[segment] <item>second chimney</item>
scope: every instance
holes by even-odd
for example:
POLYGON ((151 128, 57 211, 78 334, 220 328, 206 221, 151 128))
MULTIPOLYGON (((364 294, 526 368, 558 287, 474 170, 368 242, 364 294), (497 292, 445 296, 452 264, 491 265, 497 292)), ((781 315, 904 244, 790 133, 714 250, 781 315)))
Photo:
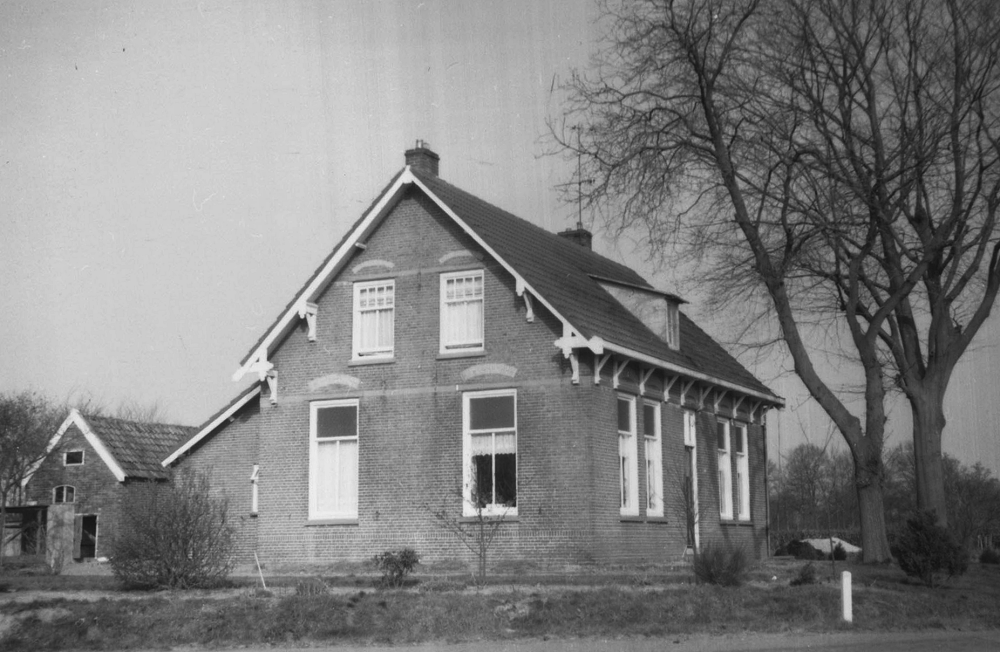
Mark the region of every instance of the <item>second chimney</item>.
POLYGON ((435 176, 439 175, 439 165, 440 157, 430 149, 429 144, 422 140, 417 140, 414 148, 405 151, 405 164, 418 171, 435 176))
POLYGON ((592 249, 592 233, 581 226, 577 226, 579 228, 566 230, 558 233, 559 236, 571 241, 587 249, 592 249))

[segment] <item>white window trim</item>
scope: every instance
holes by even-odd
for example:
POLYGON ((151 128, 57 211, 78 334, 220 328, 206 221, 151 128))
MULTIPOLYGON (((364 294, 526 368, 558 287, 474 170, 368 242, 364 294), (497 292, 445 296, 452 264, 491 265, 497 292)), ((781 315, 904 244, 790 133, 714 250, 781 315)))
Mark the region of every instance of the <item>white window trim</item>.
POLYGON ((503 389, 499 390, 473 391, 463 393, 463 500, 463 516, 468 517, 484 516, 489 517, 515 517, 518 513, 517 504, 513 507, 494 504, 489 504, 478 510, 472 492, 474 482, 471 453, 472 449, 471 412, 470 407, 472 399, 502 396, 514 396, 514 426, 516 466, 517 472, 515 479, 515 497, 519 489, 518 482, 520 471, 520 464, 517 440, 518 421, 517 414, 517 389, 503 389))
POLYGON ((64 466, 79 466, 85 464, 85 450, 70 450, 64 451, 63 460, 64 466), (72 463, 67 461, 68 455, 71 453, 75 453, 79 452, 81 456, 81 461, 77 463, 72 463))
MULTIPOLYGON (((316 482, 318 475, 318 449, 320 441, 326 442, 335 441, 357 441, 358 447, 357 463, 360 464, 360 445, 358 433, 360 429, 360 408, 358 399, 345 399, 341 400, 332 400, 318 401, 310 403, 309 468, 309 507, 308 520, 315 520, 358 519, 357 495, 361 492, 355 491, 356 499, 352 509, 340 512, 334 511, 320 512, 317 507, 318 496, 316 482), (332 407, 354 407, 356 411, 356 431, 354 436, 333 437, 318 439, 317 434, 318 410, 332 407)), ((360 485, 360 476, 356 467, 354 474, 360 485)))
POLYGON ((662 517, 664 513, 663 472, 662 449, 661 406, 659 401, 645 401, 643 406, 653 408, 654 419, 652 436, 646 434, 645 413, 644 409, 644 450, 646 458, 646 486, 647 490, 646 511, 647 516, 656 517, 662 517))
POLYGON ((52 494, 52 504, 70 504, 75 503, 75 487, 71 485, 61 485, 53 487, 52 494), (63 501, 56 501, 56 491, 61 488, 63 489, 63 501), (73 493, 73 500, 66 500, 66 489, 71 489, 73 493))
POLYGON ((255 463, 252 467, 252 472, 250 477, 251 487, 251 508, 250 513, 255 516, 258 512, 259 486, 259 465, 255 463))
POLYGON ((439 353, 444 354, 484 352, 485 348, 484 342, 485 338, 485 277, 482 269, 443 273, 440 276, 440 286, 439 309, 440 321, 439 328, 440 334, 439 353), (446 290, 448 281, 463 278, 475 278, 477 277, 482 281, 483 293, 479 300, 481 312, 479 339, 478 343, 452 343, 446 342, 446 329, 445 325, 447 310, 446 290))
MULTIPOLYGON (((619 470, 619 483, 620 515, 625 516, 639 516, 637 434, 636 401, 634 396, 618 394, 616 399, 628 401, 630 416, 630 431, 618 430, 619 450, 618 462, 619 470)), ((616 423, 618 406, 616 402, 616 423)))
MULTIPOLYGON (((718 448, 718 462, 720 509, 720 518, 727 520, 733 519, 732 480, 731 453, 731 432, 729 420, 720 419, 716 422, 724 427, 724 448, 718 448)), ((718 431, 716 431, 716 442, 718 442, 718 431)))
POLYGON ((355 282, 353 286, 352 321, 352 360, 366 360, 392 358, 394 354, 394 346, 395 316, 396 310, 395 283, 395 279, 382 279, 373 281, 355 282), (393 331, 392 341, 388 349, 360 350, 361 339, 360 298, 362 290, 383 287, 392 287, 393 299, 392 315, 393 331))
POLYGON ((736 435, 740 440, 742 453, 736 452, 737 479, 738 501, 738 520, 749 521, 751 517, 750 510, 750 486, 748 456, 748 425, 740 423, 734 423, 736 435))
POLYGON ((697 435, 697 421, 696 412, 689 410, 684 410, 684 428, 685 448, 692 448, 691 465, 692 485, 691 489, 692 495, 691 507, 694 524, 694 536, 695 550, 700 549, 700 518, 698 494, 697 435))

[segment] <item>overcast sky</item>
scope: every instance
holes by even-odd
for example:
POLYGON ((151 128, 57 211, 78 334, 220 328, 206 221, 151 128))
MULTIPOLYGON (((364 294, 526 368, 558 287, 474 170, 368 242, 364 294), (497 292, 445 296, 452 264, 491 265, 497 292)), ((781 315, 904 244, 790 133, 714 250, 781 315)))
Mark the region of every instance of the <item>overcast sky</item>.
MULTIPOLYGON (((0 0, 0 335, 0 392, 32 388, 60 400, 89 393, 113 406, 123 399, 160 404, 171 420, 196 426, 242 389, 229 379, 238 362, 402 164, 404 150, 424 138, 441 157, 441 177, 551 231, 573 225, 577 210, 559 203, 554 186, 567 179, 566 162, 544 154, 545 118, 559 112, 550 89, 574 67, 584 66, 597 37, 591 3, 581 0, 481 2, 335 2, 89 1, 0 0)), ((972 361, 962 365, 950 392, 945 450, 1000 470, 1000 330, 994 315, 972 361)), ((825 441, 826 425, 815 412, 789 409, 770 428, 772 447, 799 444, 804 429, 817 444, 825 441)), ((725 339, 722 329, 698 313, 697 288, 677 286, 677 276, 663 272, 652 281, 691 300, 690 310, 707 330, 725 339)), ((776 377, 772 364, 752 369, 796 407, 803 401, 795 379, 776 377)), ((615 246, 598 236, 595 249, 647 272, 629 244, 615 246)), ((902 405, 891 414, 901 438, 909 435, 902 405)))

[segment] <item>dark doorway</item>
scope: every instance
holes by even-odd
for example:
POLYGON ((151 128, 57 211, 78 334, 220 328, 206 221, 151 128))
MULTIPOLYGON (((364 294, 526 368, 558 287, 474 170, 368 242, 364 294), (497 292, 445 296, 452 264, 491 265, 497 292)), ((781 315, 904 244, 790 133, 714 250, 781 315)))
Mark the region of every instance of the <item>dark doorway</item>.
POLYGON ((78 535, 79 536, 78 559, 93 559, 96 555, 97 529, 97 515, 82 515, 79 519, 79 525, 80 529, 78 535))

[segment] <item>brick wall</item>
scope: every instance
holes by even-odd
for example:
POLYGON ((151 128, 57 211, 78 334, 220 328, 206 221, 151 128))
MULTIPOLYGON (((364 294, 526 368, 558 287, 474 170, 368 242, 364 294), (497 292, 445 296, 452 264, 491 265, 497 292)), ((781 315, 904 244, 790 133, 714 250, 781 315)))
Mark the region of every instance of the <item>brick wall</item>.
MULTIPOLYGON (((434 511, 458 518, 462 511, 462 393, 499 387, 517 390, 518 516, 504 520, 490 558, 559 562, 662 561, 681 557, 685 546, 685 524, 679 498, 684 458, 682 410, 674 402, 661 404, 665 518, 646 516, 641 399, 637 400, 640 517, 624 520, 620 514, 616 400, 619 393, 638 394, 639 370, 633 363, 621 373, 619 389, 612 388, 610 365, 604 368, 600 385, 593 384, 593 356, 581 355, 581 384, 572 385, 570 365, 552 344, 562 333, 561 324, 536 301, 534 323, 526 322, 524 300, 516 295, 513 278, 421 193, 409 193, 352 257, 318 300, 317 340, 308 342, 304 321, 270 355, 278 376, 278 402, 273 406, 265 389, 256 408, 225 428, 182 464, 214 470, 213 480, 230 501, 248 499, 251 456, 260 464, 259 514, 246 537, 256 536, 256 547, 263 562, 323 562, 366 559, 386 549, 411 546, 425 559, 475 559, 459 540, 435 522, 434 511), (308 522, 310 405, 313 401, 346 398, 359 400, 359 492, 357 521, 337 524, 308 522), (485 353, 444 359, 439 354, 439 292, 441 272, 484 269, 485 353), (395 351, 391 362, 351 363, 353 282, 387 278, 395 280, 395 351)), ((764 516, 759 505, 764 481, 755 477, 753 519, 751 526, 721 525, 718 519, 713 414, 699 415, 699 491, 703 510, 702 539, 756 540, 764 516)), ((662 399, 663 377, 649 378, 646 395, 662 399)), ((751 469, 763 468, 763 458, 751 451, 751 469)), ((756 425, 750 431, 751 442, 762 440, 756 425)))
POLYGON ((76 515, 97 515, 98 534, 96 548, 96 557, 109 555, 109 546, 118 516, 122 486, 74 423, 67 428, 56 449, 48 455, 34 475, 26 488, 25 500, 41 505, 50 505, 53 501, 53 489, 59 485, 74 486, 74 510, 76 515), (64 466, 64 452, 77 450, 84 451, 84 465, 64 466))

